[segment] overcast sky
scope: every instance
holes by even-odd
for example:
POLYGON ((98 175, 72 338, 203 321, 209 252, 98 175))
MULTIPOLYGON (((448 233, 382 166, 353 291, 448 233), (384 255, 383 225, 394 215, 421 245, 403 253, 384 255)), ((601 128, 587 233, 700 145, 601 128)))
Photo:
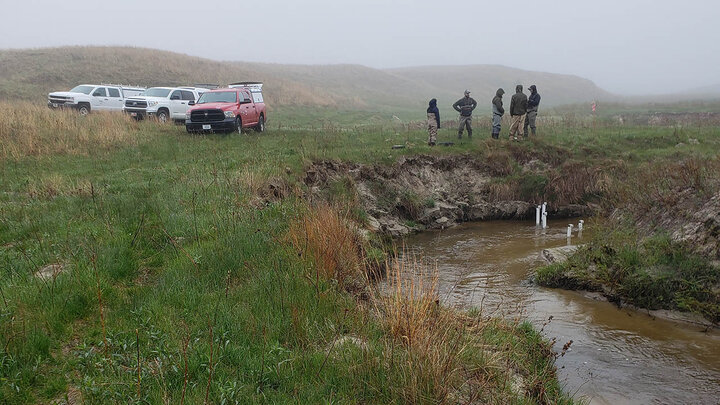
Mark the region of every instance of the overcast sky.
POLYGON ((234 0, 224 1, 180 0, 93 0, 89 1, 27 0, 0 0, 4 15, 0 27, 0 48, 49 47, 67 45, 126 45, 164 49, 219 60, 312 64, 355 63, 379 68, 424 65, 498 64, 532 70, 574 74, 591 79, 604 89, 621 94, 667 93, 720 83, 720 0, 542 0, 526 1, 336 0, 234 0))

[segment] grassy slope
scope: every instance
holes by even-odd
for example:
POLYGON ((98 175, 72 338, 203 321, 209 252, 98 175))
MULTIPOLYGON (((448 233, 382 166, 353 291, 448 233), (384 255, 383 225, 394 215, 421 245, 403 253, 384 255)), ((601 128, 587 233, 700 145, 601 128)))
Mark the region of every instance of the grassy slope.
POLYGON ((430 88, 437 94, 450 99, 454 102, 457 97, 458 89, 470 89, 479 102, 491 100, 498 88, 502 87, 506 93, 505 100, 509 105, 509 98, 514 93, 516 84, 523 84, 526 91, 531 84, 536 84, 542 96, 546 106, 569 104, 597 99, 610 99, 610 94, 594 85, 591 81, 576 76, 527 71, 498 65, 470 65, 468 66, 436 66, 401 68, 388 70, 396 75, 417 81, 430 88))
POLYGON ((28 50, 0 50, 0 99, 20 98, 29 100, 42 101, 48 92, 71 88, 76 84, 90 82, 121 82, 148 86, 159 85, 184 85, 196 83, 226 83, 241 80, 260 80, 265 81, 267 97, 272 107, 291 105, 329 106, 337 110, 366 109, 373 111, 386 111, 400 116, 417 109, 422 110, 430 98, 437 97, 444 112, 449 112, 451 104, 461 96, 464 88, 472 88, 482 110, 489 110, 489 104, 497 87, 502 86, 510 93, 518 80, 536 83, 545 96, 545 106, 588 100, 605 93, 590 82, 573 76, 531 72, 496 66, 462 66, 442 68, 413 68, 382 70, 356 65, 309 66, 231 62, 220 62, 174 53, 149 49, 114 47, 68 47, 28 50))

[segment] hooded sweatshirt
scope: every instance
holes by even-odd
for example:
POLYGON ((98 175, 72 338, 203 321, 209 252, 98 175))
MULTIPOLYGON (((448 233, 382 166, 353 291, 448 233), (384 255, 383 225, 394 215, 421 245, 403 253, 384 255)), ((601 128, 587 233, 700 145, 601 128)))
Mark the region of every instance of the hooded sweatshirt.
POLYGON ((435 115, 436 120, 437 124, 437 127, 440 128, 440 121, 439 110, 437 107, 437 100, 434 98, 430 100, 428 110, 427 108, 427 113, 434 113, 435 115))
POLYGON ((504 93, 504 91, 502 88, 498 89, 495 96, 492 100, 492 104, 493 114, 500 115, 500 116, 504 115, 505 110, 504 112, 502 97, 504 93))
POLYGON ((528 99, 528 111, 537 111, 541 98, 537 90, 535 85, 533 85, 528 88, 531 92, 531 94, 528 99))
POLYGON ((516 87, 516 93, 512 96, 511 101, 510 112, 511 116, 518 116, 523 115, 527 113, 527 106, 528 102, 527 97, 523 92, 523 88, 521 84, 516 87))

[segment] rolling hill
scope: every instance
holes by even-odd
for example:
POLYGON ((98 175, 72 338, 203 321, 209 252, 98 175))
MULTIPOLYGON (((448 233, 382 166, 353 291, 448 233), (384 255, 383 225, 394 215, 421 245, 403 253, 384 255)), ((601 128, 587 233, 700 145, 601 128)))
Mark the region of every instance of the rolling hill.
POLYGON ((63 47, 22 50, 0 50, 0 100, 22 99, 43 102, 48 92, 70 88, 79 83, 109 82, 149 86, 172 85, 186 85, 196 83, 227 83, 242 80, 260 80, 265 82, 266 99, 271 108, 321 106, 341 110, 396 112, 422 110, 430 98, 436 97, 444 111, 449 111, 451 104, 462 95, 463 89, 470 89, 483 110, 489 110, 489 103, 497 88, 504 87, 507 101, 516 83, 537 84, 546 106, 582 102, 611 96, 590 81, 576 76, 528 71, 494 65, 408 67, 393 69, 378 69, 357 65, 290 65, 238 62, 223 62, 153 49, 125 47, 63 47))

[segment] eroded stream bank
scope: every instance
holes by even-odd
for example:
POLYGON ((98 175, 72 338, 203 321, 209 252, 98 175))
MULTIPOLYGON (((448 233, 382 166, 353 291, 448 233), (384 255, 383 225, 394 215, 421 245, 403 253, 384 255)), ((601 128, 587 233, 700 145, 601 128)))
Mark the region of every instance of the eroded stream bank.
MULTIPOLYGON (((312 196, 327 200, 337 200, 359 206, 366 215, 363 220, 372 231, 396 237, 428 229, 444 229, 467 221, 528 218, 535 215, 535 203, 543 200, 540 190, 553 189, 550 177, 558 184, 566 186, 568 173, 556 172, 553 166, 540 160, 522 156, 516 161, 505 152, 481 158, 468 155, 442 156, 416 156, 402 157, 393 166, 373 165, 333 161, 316 162, 305 173, 304 184, 310 188, 312 196), (520 170, 522 176, 510 179, 503 177, 520 170)), ((582 192, 575 196, 566 196, 550 202, 549 214, 555 218, 585 216, 594 212, 591 206, 582 202, 582 192)), ((552 191, 557 194, 568 195, 564 188, 552 191)), ((586 181, 596 181, 591 174, 586 181)))
POLYGON ((568 220, 550 221, 550 227, 545 231, 537 229, 532 221, 495 221, 464 224, 449 230, 428 232, 407 237, 405 241, 408 252, 438 264, 440 295, 446 304, 464 308, 479 307, 488 315, 518 316, 528 318, 550 339, 556 339, 556 351, 572 339, 571 350, 557 360, 559 376, 566 392, 590 399, 595 404, 650 403, 716 403, 720 395, 720 335, 716 330, 705 334, 697 327, 652 318, 641 312, 619 309, 611 303, 591 299, 576 292, 538 287, 529 281, 536 266, 543 264, 540 253, 544 249, 567 245, 565 230, 568 220))

